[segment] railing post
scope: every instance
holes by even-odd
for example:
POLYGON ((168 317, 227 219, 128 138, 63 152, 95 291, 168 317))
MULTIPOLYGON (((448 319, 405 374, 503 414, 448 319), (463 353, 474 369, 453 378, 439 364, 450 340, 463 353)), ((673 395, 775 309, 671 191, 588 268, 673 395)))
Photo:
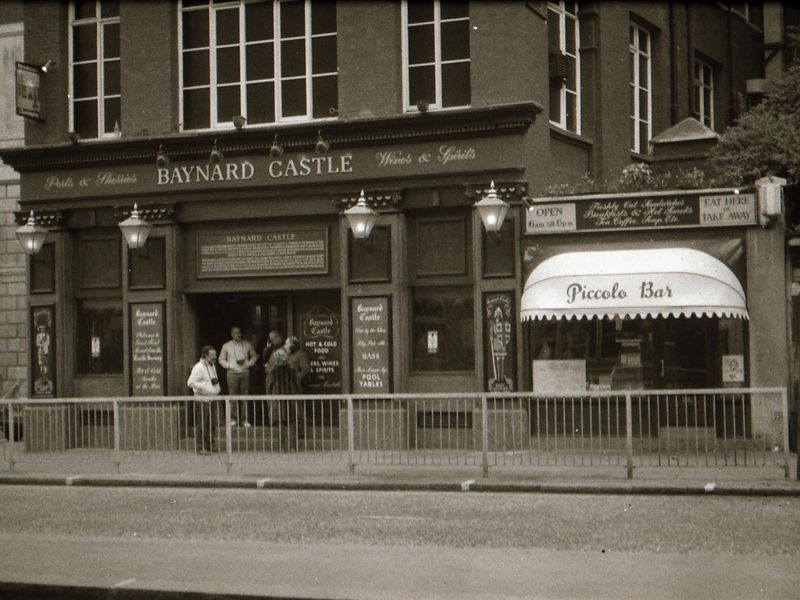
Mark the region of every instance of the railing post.
POLYGON ((348 471, 350 475, 354 475, 355 464, 354 459, 354 452, 355 448, 354 439, 354 409, 352 397, 348 396, 347 401, 347 420, 348 442, 348 471))
POLYGON ((226 456, 227 460, 226 467, 226 473, 230 473, 232 466, 232 438, 231 415, 231 409, 230 400, 227 396, 224 400, 225 414, 225 425, 226 447, 226 456))
POLYGON ((8 450, 9 454, 8 459, 10 472, 14 470, 15 460, 15 444, 14 440, 15 436, 15 426, 14 407, 13 403, 9 403, 8 407, 9 429, 9 441, 8 450))
POLYGON ((626 426, 626 456, 627 478, 632 480, 633 476, 634 467, 633 458, 633 444, 632 425, 633 421, 632 416, 632 402, 631 393, 629 392, 625 393, 626 426))
POLYGON ((116 472, 119 473, 121 464, 120 455, 120 443, 121 431, 119 403, 119 400, 113 400, 113 416, 114 424, 113 428, 114 440, 114 460, 116 472))
MULTIPOLYGON (((790 480, 790 459, 791 455, 789 445, 789 419, 788 396, 787 390, 784 386, 781 391, 782 408, 783 438, 784 459, 785 465, 785 478, 790 480)), ((800 457, 800 451, 797 455, 800 457)), ((800 458, 797 461, 800 462, 800 458)))
POLYGON ((487 478, 489 474, 488 449, 488 403, 486 395, 482 394, 481 397, 481 409, 482 437, 481 441, 482 447, 482 477, 487 478))

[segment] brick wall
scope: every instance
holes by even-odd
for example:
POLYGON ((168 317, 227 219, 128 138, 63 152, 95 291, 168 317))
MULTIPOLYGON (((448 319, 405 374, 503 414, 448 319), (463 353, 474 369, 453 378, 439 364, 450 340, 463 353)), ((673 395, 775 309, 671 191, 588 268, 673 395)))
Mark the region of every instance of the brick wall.
MULTIPOLYGON (((27 367, 26 328, 27 300, 26 265, 25 256, 15 237, 14 211, 18 209, 19 191, 19 184, 12 179, 0 182, 0 396, 18 379, 22 380, 21 396, 26 394, 27 367)), ((0 174, 11 170, 0 166, 0 174)))

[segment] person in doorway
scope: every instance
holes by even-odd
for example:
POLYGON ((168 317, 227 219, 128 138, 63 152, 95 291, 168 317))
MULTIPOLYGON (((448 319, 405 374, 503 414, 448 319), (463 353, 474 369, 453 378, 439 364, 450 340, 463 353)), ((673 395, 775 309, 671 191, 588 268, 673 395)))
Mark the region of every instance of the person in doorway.
POLYGON ((278 349, 283 347, 284 343, 284 339, 280 332, 276 330, 271 330, 268 335, 267 341, 262 352, 262 362, 266 369, 273 353, 278 349))
MULTIPOLYGON (((225 368, 229 395, 234 396, 243 396, 249 393, 249 371, 256 361, 256 353, 250 342, 242 339, 241 327, 233 326, 231 330, 231 339, 223 345, 219 358, 220 364, 225 368)), ((231 408, 232 426, 239 425, 250 427, 247 411, 247 400, 239 400, 232 402, 231 408)))
POLYGON ((311 366, 309 357, 301 348, 298 338, 291 336, 286 339, 284 347, 288 356, 287 363, 293 373, 295 381, 295 386, 298 391, 295 393, 304 394, 311 374, 311 366))
POLYGON ((219 400, 213 400, 220 395, 220 387, 216 367, 217 353, 213 347, 207 345, 202 348, 200 360, 194 366, 187 382, 188 386, 200 400, 196 405, 195 416, 195 431, 200 428, 200 439, 197 441, 197 432, 195 435, 198 454, 208 454, 218 450, 215 446, 214 433, 217 427, 221 406, 219 400), (198 424, 197 417, 199 412, 200 418, 198 424))

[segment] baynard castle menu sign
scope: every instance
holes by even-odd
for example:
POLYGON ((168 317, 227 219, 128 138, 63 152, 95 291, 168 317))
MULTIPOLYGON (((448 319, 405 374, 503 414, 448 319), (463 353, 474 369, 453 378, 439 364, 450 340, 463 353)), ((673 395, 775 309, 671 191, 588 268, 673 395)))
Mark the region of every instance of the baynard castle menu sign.
POLYGON ((352 360, 353 393, 360 394, 391 393, 390 377, 390 341, 389 334, 390 318, 388 297, 370 297, 351 299, 352 360))
POLYGON ((732 193, 688 194, 613 197, 564 202, 547 201, 535 202, 527 208, 526 234, 546 234, 591 231, 605 231, 662 228, 745 226, 757 224, 756 202, 754 193, 738 194, 732 193))
POLYGON ((301 346, 309 355, 311 366, 311 376, 308 385, 309 390, 314 393, 340 393, 342 384, 341 375, 341 352, 340 341, 341 331, 339 314, 325 306, 318 306, 302 317, 301 340, 301 346))
POLYGON ((265 276, 311 274, 327 274, 329 262, 328 251, 328 228, 282 231, 252 231, 218 234, 197 234, 197 267, 198 277, 205 278, 245 276, 265 276))
POLYGON ((131 304, 131 372, 132 396, 161 396, 165 395, 164 358, 164 303, 131 304))

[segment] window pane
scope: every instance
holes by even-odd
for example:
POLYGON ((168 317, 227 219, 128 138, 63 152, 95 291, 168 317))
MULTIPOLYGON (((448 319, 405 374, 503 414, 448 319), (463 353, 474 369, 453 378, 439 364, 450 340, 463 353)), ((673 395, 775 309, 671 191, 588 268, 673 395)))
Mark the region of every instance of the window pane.
POLYGON ((639 86, 644 88, 648 88, 648 71, 649 59, 640 56, 639 63, 639 86))
POLYGON ((226 83, 232 83, 240 81, 239 46, 218 49, 216 53, 217 67, 217 83, 221 84, 226 83))
POLYGON ((199 129, 208 128, 210 124, 210 107, 209 88, 192 90, 184 92, 184 129, 199 129))
POLYGON ((120 94, 120 61, 118 60, 104 62, 104 95, 116 95, 120 94))
POLYGON ((209 4, 209 0, 183 0, 182 4, 183 4, 184 7, 197 6, 206 6, 209 4))
POLYGON ((335 2, 328 0, 313 0, 311 8, 312 14, 312 34, 329 33, 334 33, 337 31, 336 22, 336 6, 335 2))
POLYGON ((631 149, 635 151, 639 151, 636 142, 636 132, 638 131, 637 122, 635 118, 631 118, 631 129, 630 127, 631 134, 631 139, 630 141, 631 149))
POLYGON ((275 120, 274 111, 274 83, 260 83, 247 85, 247 113, 248 123, 254 124, 259 123, 273 122, 275 120))
POLYGON ((240 86, 231 86, 219 87, 217 90, 217 121, 220 123, 227 123, 231 121, 233 117, 242 114, 240 102, 240 86))
POLYGON ((95 59, 97 51, 97 32, 95 24, 77 26, 73 28, 73 61, 78 62, 95 59))
POLYGON ((336 36, 324 36, 326 37, 312 38, 312 73, 335 73, 337 70, 337 40, 336 36))
POLYGON ((577 132, 577 95, 569 93, 566 96, 566 119, 567 121, 566 126, 568 130, 577 132))
POLYGON ((457 21, 451 22, 441 23, 441 37, 442 49, 441 47, 442 60, 449 60, 469 58, 470 45, 469 44, 469 21, 457 21))
POLYGON ((200 51, 185 52, 184 55, 183 67, 184 87, 203 85, 209 85, 209 66, 208 62, 209 50, 202 50, 200 51))
POLYGON ((647 123, 642 122, 644 123, 640 123, 639 130, 639 139, 640 145, 639 152, 643 153, 647 153, 648 149, 648 145, 649 139, 647 128, 647 123))
POLYGON ((472 290, 468 288, 448 288, 418 288, 414 290, 413 309, 413 370, 418 371, 453 371, 472 370, 474 366, 474 324, 472 290))
POLYGON ((548 25, 548 46, 550 51, 560 51, 560 14, 551 10, 548 13, 547 27, 548 25))
POLYGON ((301 0, 294 0, 289 2, 282 2, 279 4, 280 14, 281 36, 283 38, 301 36, 305 36, 305 21, 304 2, 301 0))
POLYGON ((239 13, 238 8, 230 9, 216 10, 216 41, 217 45, 223 45, 239 43, 239 13))
POLYGON ((408 38, 409 60, 410 65, 433 62, 435 57, 434 48, 434 29, 433 25, 426 25, 422 26, 408 27, 408 38))
POLYGON ((273 38, 273 7, 271 2, 260 2, 258 3, 249 3, 245 5, 246 29, 246 41, 268 40, 273 38))
POLYGON ((649 97, 647 92, 640 90, 639 95, 639 118, 647 120, 649 112, 648 108, 649 102, 649 97))
POLYGON ((120 237, 115 238, 93 239, 83 239, 79 241, 78 250, 79 250, 80 286, 87 289, 106 288, 117 288, 121 287, 120 274, 121 259, 120 248, 120 237))
POLYGON ((103 25, 103 46, 104 58, 116 58, 120 56, 120 27, 119 23, 115 23, 111 24, 103 25))
POLYGON ((122 313, 121 300, 104 301, 100 300, 81 300, 78 305, 77 334, 77 373, 82 374, 103 374, 122 373, 123 369, 122 350, 123 336, 122 313))
POLYGON ((89 97, 93 97, 97 95, 97 63, 91 63, 73 66, 73 94, 76 99, 89 97))
POLYGON ((559 80, 550 79, 549 95, 550 109, 550 120, 556 122, 560 123, 561 119, 561 84, 559 80))
POLYGON ((271 79, 274 75, 274 66, 273 43, 269 42, 250 45, 246 46, 246 53, 247 73, 246 77, 248 81, 263 79, 271 79))
POLYGON ((638 29, 639 45, 639 50, 644 53, 648 53, 648 32, 643 29, 638 29))
POLYGON ((470 73, 469 62, 442 65, 442 106, 446 107, 451 106, 465 106, 470 104, 470 73))
POLYGON ((110 133, 114 132, 115 125, 122 126, 120 112, 120 97, 108 99, 104 100, 104 111, 105 109, 104 118, 104 133, 110 133))
POLYGON ((73 106, 74 126, 74 131, 78 133, 83 138, 90 139, 98 137, 97 126, 97 104, 96 100, 90 100, 86 101, 76 101, 73 106))
POLYGON ((638 88, 632 84, 629 89, 630 89, 630 115, 636 117, 639 113, 638 108, 636 102, 637 96, 637 92, 638 88))
POLYGON ((31 256, 30 265, 30 290, 32 293, 39 292, 50 292, 54 291, 55 274, 54 249, 55 244, 52 242, 44 244, 39 252, 31 256))
POLYGON ((434 10, 432 1, 428 0, 423 0, 419 1, 408 1, 408 23, 428 22, 433 21, 434 10))
POLYGON ((426 101, 430 103, 436 103, 434 66, 426 66, 424 67, 414 67, 409 69, 409 104, 413 105, 420 101, 426 101))
POLYGON ((577 90, 577 61, 573 58, 569 56, 568 61, 567 78, 566 85, 568 89, 573 91, 577 90))
POLYGON ((96 4, 95 0, 75 0, 75 15, 76 19, 91 18, 96 16, 96 4))
POLYGON ((306 115, 305 79, 300 79, 296 80, 282 81, 282 112, 284 117, 297 116, 301 116, 306 115))
POLYGON ((166 261, 165 238, 155 238, 151 236, 144 247, 135 251, 128 251, 129 269, 129 287, 133 289, 140 288, 164 288, 166 283, 166 261))
POLYGON ((300 39, 298 40, 284 41, 281 45, 281 76, 285 77, 300 76, 306 74, 305 65, 305 40, 300 39))
POLYGON ((101 5, 101 13, 103 18, 118 17, 120 13, 119 12, 119 0, 102 0, 101 5))
POLYGON ((183 13, 183 49, 209 46, 209 17, 207 11, 192 11, 183 13))
POLYGON ((469 5, 467 1, 463 0, 456 0, 450 1, 446 0, 441 2, 441 19, 450 19, 455 18, 468 17, 468 9, 469 5))
POLYGON ((576 31, 575 20, 568 18, 565 19, 566 33, 565 38, 566 46, 566 52, 575 55, 576 53, 576 31))
POLYGON ((332 76, 316 77, 312 79, 313 91, 313 118, 326 118, 335 117, 338 113, 338 94, 337 85, 338 77, 334 75, 332 76))

